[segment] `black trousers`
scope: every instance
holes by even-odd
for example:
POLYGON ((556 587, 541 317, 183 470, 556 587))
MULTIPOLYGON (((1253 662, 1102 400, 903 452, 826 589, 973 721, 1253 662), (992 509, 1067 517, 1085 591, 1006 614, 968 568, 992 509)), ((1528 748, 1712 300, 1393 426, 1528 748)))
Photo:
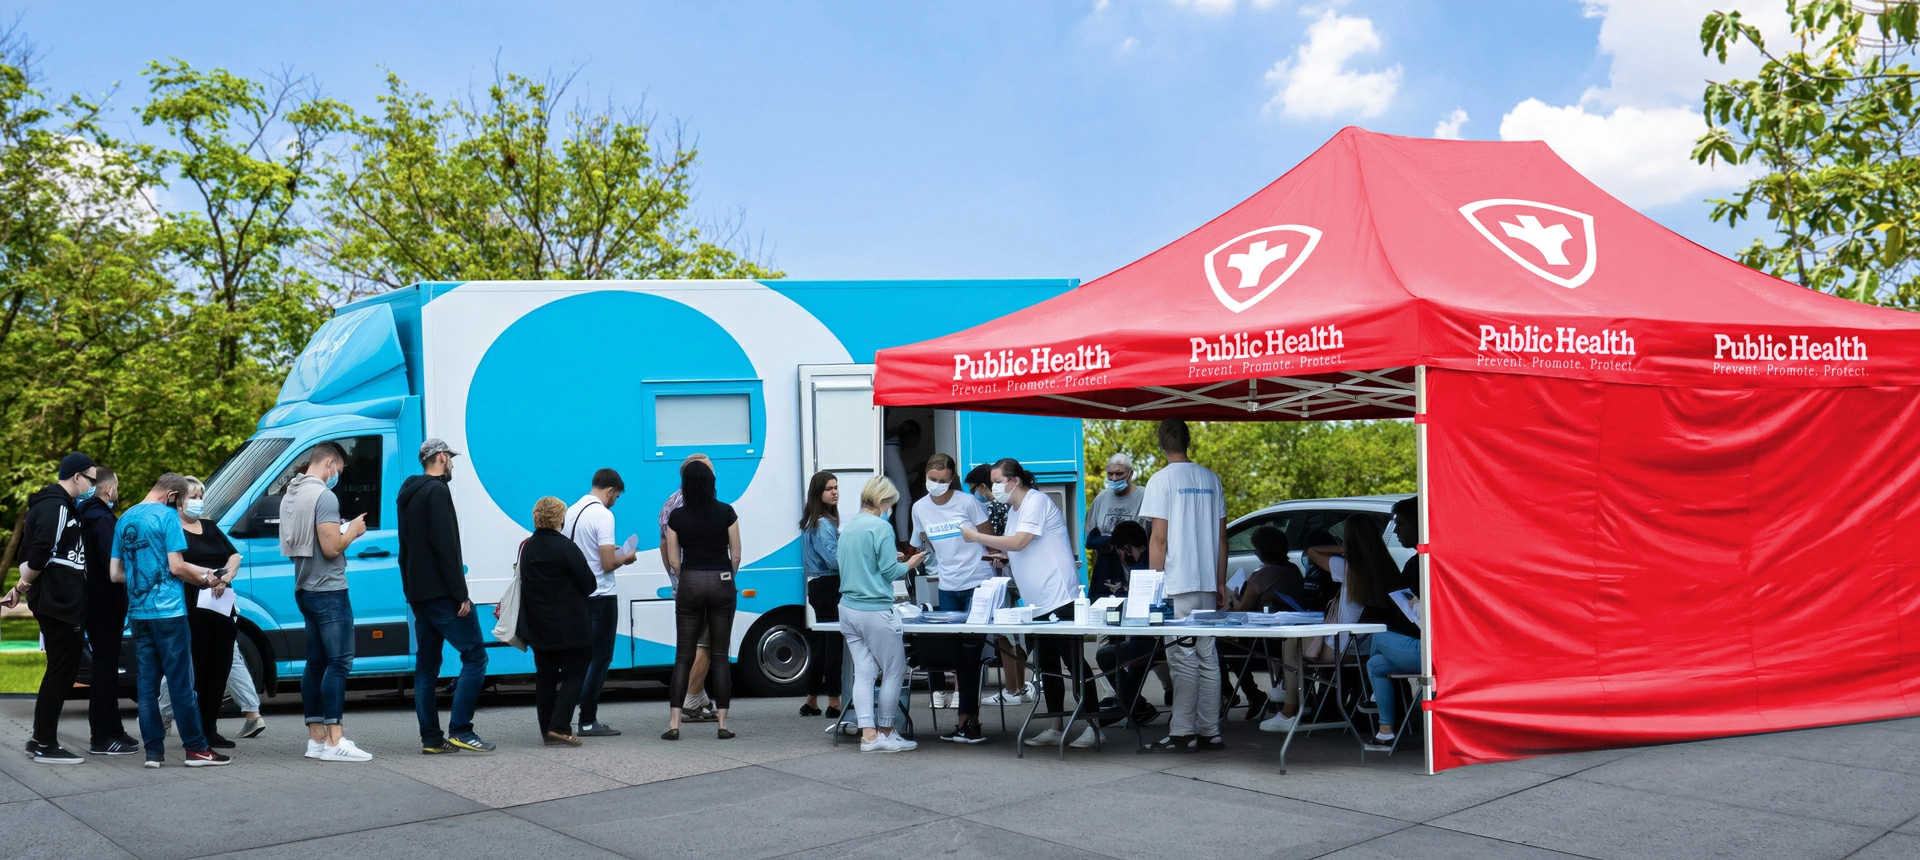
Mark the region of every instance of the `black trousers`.
POLYGON ((40 685, 35 705, 32 739, 44 745, 58 745, 58 722, 68 693, 76 682, 85 644, 81 625, 44 618, 37 619, 46 647, 46 670, 40 685))
MULTIPOLYGON (((1095 684, 1084 670, 1083 641, 1081 636, 1035 636, 1034 655, 1036 659, 1033 668, 1042 674, 1041 682, 1048 712, 1064 712, 1064 694, 1066 681, 1077 675, 1083 679, 1079 695, 1087 710, 1087 716, 1090 720, 1097 711, 1098 696, 1095 684)), ((1072 620, 1072 604, 1066 604, 1036 615, 1034 620, 1072 620)))
POLYGON ((191 642, 191 655, 196 691, 203 731, 209 736, 217 736, 217 720, 231 670, 237 627, 230 615, 192 607, 187 615, 191 642))
POLYGON ((128 605, 125 585, 109 583, 104 589, 89 583, 84 629, 91 656, 88 717, 92 744, 102 744, 128 735, 121 713, 118 673, 128 605))
POLYGON ((532 648, 536 670, 536 715, 541 731, 551 731, 571 735, 575 707, 579 703, 583 683, 593 656, 593 647, 586 646, 569 649, 545 649, 537 647, 532 648))
POLYGON ((709 630, 712 653, 709 667, 706 691, 717 709, 726 709, 730 706, 731 670, 727 657, 737 600, 734 577, 727 571, 682 570, 679 578, 675 610, 677 639, 676 658, 670 689, 670 705, 675 708, 683 708, 692 665, 697 653, 697 643, 703 626, 709 630))
POLYGON ((929 670, 930 679, 936 670, 952 669, 957 677, 959 690, 958 715, 978 718, 979 714, 983 651, 986 639, 981 636, 948 636, 918 635, 915 644, 915 662, 929 670))
MULTIPOLYGON (((808 695, 838 697, 842 691, 844 640, 839 633, 820 631, 808 631, 811 661, 808 670, 807 685, 808 695)), ((819 622, 838 621, 840 578, 836 573, 808 580, 806 584, 807 598, 819 622)))

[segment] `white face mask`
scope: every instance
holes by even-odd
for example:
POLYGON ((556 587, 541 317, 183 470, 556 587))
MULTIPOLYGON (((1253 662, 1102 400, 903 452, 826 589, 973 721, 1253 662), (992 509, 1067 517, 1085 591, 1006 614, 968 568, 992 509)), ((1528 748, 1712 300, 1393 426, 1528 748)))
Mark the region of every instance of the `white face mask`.
POLYGON ((946 495, 952 485, 948 482, 941 482, 929 479, 924 483, 929 494, 937 497, 946 495))
POLYGON ((1117 480, 1107 479, 1105 485, 1108 490, 1119 492, 1125 491, 1129 486, 1130 482, 1126 479, 1117 480))
POLYGON ((991 494, 994 501, 1003 504, 1008 504, 1011 499, 1011 494, 1005 482, 994 482, 992 485, 991 494))
POLYGON ((205 504, 203 499, 189 499, 186 504, 186 512, 188 516, 197 519, 203 517, 205 504))

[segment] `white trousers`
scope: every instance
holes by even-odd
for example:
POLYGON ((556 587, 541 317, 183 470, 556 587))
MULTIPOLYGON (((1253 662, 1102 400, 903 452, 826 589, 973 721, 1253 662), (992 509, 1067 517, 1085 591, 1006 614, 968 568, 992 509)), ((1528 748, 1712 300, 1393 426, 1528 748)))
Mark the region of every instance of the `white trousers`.
MULTIPOLYGON (((1169 640, 1166 650, 1173 688, 1173 702, 1169 734, 1174 736, 1195 735, 1204 738, 1220 736, 1221 681, 1216 643, 1214 637, 1195 637, 1193 646, 1174 644, 1182 640, 1169 640)), ((1184 618, 1198 610, 1210 610, 1217 607, 1218 594, 1212 592, 1189 592, 1170 595, 1175 618, 1184 618)))
POLYGON ((900 692, 907 670, 901 622, 896 610, 874 611, 853 609, 843 603, 839 608, 841 630, 847 651, 855 670, 851 696, 858 727, 863 728, 891 728, 898 712, 900 692), (879 683, 878 700, 876 704, 876 679, 879 683))

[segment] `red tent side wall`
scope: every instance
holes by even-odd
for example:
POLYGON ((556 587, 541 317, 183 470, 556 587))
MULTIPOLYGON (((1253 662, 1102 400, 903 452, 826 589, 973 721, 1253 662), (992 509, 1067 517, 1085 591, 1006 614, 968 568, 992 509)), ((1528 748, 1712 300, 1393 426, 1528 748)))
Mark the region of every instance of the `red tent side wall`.
POLYGON ((1435 768, 1564 752, 1920 715, 1920 389, 1900 388, 1701 390, 1433 370, 1428 376, 1432 646, 1438 692, 1432 707, 1435 768))

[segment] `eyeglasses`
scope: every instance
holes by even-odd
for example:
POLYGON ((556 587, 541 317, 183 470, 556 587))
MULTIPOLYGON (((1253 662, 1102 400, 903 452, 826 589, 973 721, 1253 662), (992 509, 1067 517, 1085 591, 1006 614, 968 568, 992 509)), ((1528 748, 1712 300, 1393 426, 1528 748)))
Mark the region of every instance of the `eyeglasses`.
POLYGON ((97 477, 83 473, 76 473, 77 477, 85 478, 90 484, 97 484, 97 477))

